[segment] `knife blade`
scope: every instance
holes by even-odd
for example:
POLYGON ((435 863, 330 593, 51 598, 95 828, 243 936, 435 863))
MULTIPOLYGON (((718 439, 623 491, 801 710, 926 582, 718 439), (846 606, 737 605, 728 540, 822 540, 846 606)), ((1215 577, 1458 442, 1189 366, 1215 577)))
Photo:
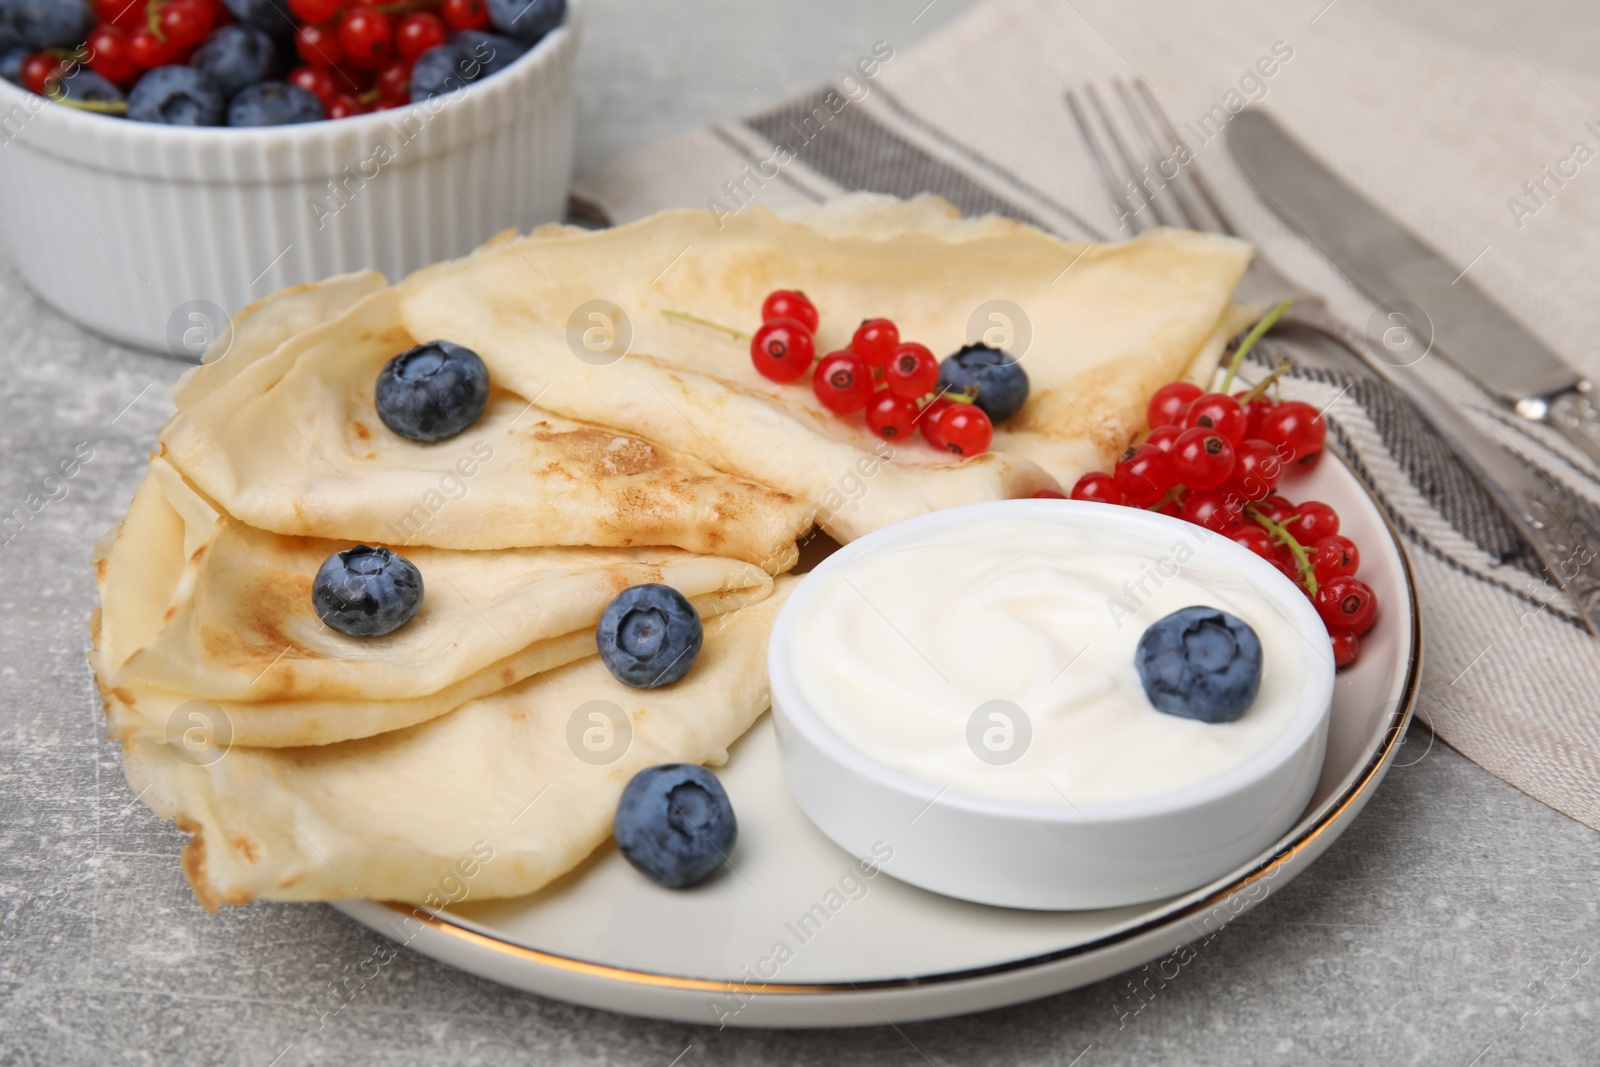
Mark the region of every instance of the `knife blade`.
POLYGON ((1380 305, 1409 301, 1429 319, 1432 348, 1527 420, 1547 422, 1600 464, 1600 410, 1593 401, 1589 382, 1455 266, 1313 156, 1264 111, 1245 110, 1227 126, 1227 145, 1239 166, 1258 193, 1346 276, 1380 305))

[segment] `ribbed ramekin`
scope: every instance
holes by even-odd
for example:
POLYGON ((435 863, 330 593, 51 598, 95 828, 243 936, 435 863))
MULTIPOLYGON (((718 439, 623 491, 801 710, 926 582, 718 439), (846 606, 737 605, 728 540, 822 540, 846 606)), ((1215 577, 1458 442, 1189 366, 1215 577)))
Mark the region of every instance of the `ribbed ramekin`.
POLYGON ((279 288, 368 267, 395 278, 435 261, 465 254, 503 228, 527 228, 561 217, 572 172, 574 131, 572 73, 583 4, 571 0, 566 23, 502 72, 433 100, 355 118, 265 129, 181 128, 116 120, 59 106, 0 80, 0 232, 21 275, 45 302, 89 329, 124 344, 197 360, 223 323, 214 321, 279 288))

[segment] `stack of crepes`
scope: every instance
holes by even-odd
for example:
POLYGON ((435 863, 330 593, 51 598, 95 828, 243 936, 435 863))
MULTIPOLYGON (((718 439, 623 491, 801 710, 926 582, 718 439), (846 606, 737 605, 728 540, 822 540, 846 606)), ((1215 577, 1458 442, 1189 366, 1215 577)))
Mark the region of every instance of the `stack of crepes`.
POLYGON ((1056 491, 1111 461, 1143 429, 1146 398, 1163 381, 1207 377, 1249 313, 1229 302, 1251 250, 1229 238, 1162 230, 1124 244, 1074 245, 999 217, 963 220, 944 201, 855 197, 783 220, 756 207, 719 221, 706 211, 671 212, 605 232, 550 226, 425 270, 392 287, 377 275, 355 275, 278 293, 240 314, 229 344, 175 387, 176 410, 122 523, 105 537, 95 559, 100 598, 91 657, 131 786, 148 805, 192 834, 183 867, 203 904, 365 898, 428 902, 464 856, 493 855, 472 877, 473 898, 530 894, 573 867, 608 839, 617 796, 638 769, 660 762, 718 763, 767 707, 766 643, 804 538, 817 527, 841 543, 937 507, 1056 491), (822 311, 818 353, 844 347, 860 319, 884 315, 941 355, 964 345, 974 312, 999 299, 1025 317, 1029 403, 996 431, 992 451, 962 460, 913 439, 889 444, 818 404, 807 384, 780 385, 760 377, 735 330, 753 330, 766 292, 802 288, 822 311), (436 338, 471 347, 488 365, 493 389, 483 418, 457 437, 426 445, 397 437, 375 416, 374 379, 394 354, 436 338), (672 584, 697 606, 706 622, 706 645, 691 672, 674 686, 642 691, 615 682, 596 653, 594 626, 616 592, 643 581, 672 584), (417 564, 427 588, 420 614, 391 635, 361 640, 327 629, 312 611, 311 580, 324 558, 357 542, 387 545, 417 564), (622 710, 626 749, 609 761, 585 756, 573 739, 597 700, 622 710))

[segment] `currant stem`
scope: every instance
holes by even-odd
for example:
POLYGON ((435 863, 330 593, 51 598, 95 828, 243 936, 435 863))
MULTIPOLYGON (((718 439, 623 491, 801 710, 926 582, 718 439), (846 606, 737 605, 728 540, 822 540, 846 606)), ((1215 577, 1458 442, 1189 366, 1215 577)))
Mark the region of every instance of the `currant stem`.
POLYGON ((129 105, 124 101, 75 101, 58 92, 48 97, 52 102, 70 107, 95 113, 113 115, 127 114, 129 105))
POLYGON ((685 312, 671 309, 663 309, 661 313, 667 316, 676 318, 727 333, 740 340, 750 340, 753 335, 685 312))
POLYGON ((1248 404, 1252 400, 1262 397, 1269 387, 1275 387, 1279 379, 1292 365, 1291 361, 1284 359, 1271 372, 1238 399, 1241 406, 1248 404))
POLYGON ((1178 500, 1184 491, 1182 486, 1174 486, 1165 493, 1162 499, 1154 504, 1146 506, 1145 510, 1150 511, 1158 511, 1165 507, 1169 504, 1178 500))
POLYGON ((1246 507, 1247 514, 1270 533, 1278 542, 1289 548, 1297 563, 1304 585, 1313 597, 1317 596, 1318 589, 1313 566, 1303 545, 1287 530, 1286 526, 1271 519, 1254 506, 1246 507))
POLYGON ((1243 360, 1257 341, 1280 319, 1292 303, 1284 299, 1259 320, 1245 336, 1233 356, 1219 391, 1225 394, 1231 385, 1243 360))

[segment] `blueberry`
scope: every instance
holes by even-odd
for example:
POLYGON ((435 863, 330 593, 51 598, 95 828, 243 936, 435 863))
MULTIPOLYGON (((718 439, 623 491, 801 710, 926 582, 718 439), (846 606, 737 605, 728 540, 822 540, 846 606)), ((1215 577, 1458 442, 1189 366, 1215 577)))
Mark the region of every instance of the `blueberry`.
POLYGON ((118 87, 102 76, 84 67, 78 67, 70 74, 60 79, 60 93, 68 100, 78 103, 121 103, 127 98, 118 87))
POLYGON ((282 82, 268 81, 249 86, 233 97, 227 112, 227 125, 234 127, 263 127, 319 121, 327 118, 323 106, 314 94, 298 86, 282 82))
POLYGON ((475 352, 447 341, 435 341, 412 348, 391 359, 379 374, 375 390, 375 407, 380 418, 391 431, 412 440, 432 442, 455 436, 475 423, 484 410, 489 392, 489 371, 475 352))
POLYGON ((278 40, 291 39, 297 28, 287 0, 224 0, 225 5, 238 22, 260 29, 278 40))
POLYGON ((567 0, 489 0, 490 19, 496 30, 530 45, 535 44, 562 23, 566 13, 567 0))
POLYGON ((1022 408, 1029 395, 1029 380, 1020 365, 1005 352, 982 344, 972 344, 962 348, 941 362, 938 384, 940 390, 975 394, 974 404, 984 411, 994 425, 998 425, 1015 414, 1022 408))
POLYGON ((637 688, 654 688, 669 685, 680 679, 694 665, 703 641, 703 628, 697 611, 681 593, 667 585, 651 583, 632 586, 616 596, 604 611, 597 627, 598 652, 613 676, 625 684, 637 688))
MULTIPOLYGON (((14 84, 21 85, 21 65, 30 53, 28 49, 14 47, 9 50, 0 51, 0 77, 14 84)), ((4 34, 4 27, 0 25, 0 35, 4 34)))
POLYGON ((182 126, 218 126, 224 122, 225 98, 215 82, 203 72, 186 66, 169 65, 153 68, 142 76, 129 95, 128 118, 137 121, 182 126))
POLYGON ((375 637, 390 633, 411 620, 420 608, 424 592, 422 576, 414 564, 384 547, 371 547, 364 544, 329 556, 316 573, 312 589, 313 607, 318 617, 332 629, 354 637, 375 637))
POLYGON ((231 98, 245 88, 263 82, 270 76, 276 60, 276 49, 271 38, 262 30, 252 27, 233 25, 219 28, 195 52, 189 62, 191 66, 204 72, 216 83, 226 97, 231 98))
POLYGON ((21 44, 34 50, 55 49, 71 49, 83 44, 94 25, 94 17, 88 0, 0 0, 0 35, 14 36, 21 44))
POLYGON ((516 39, 482 31, 467 30, 458 32, 451 37, 451 42, 463 49, 469 65, 476 63, 482 70, 473 75, 474 80, 497 73, 514 62, 527 52, 530 46, 516 39))
POLYGON ((725 861, 737 838, 737 822, 728 796, 715 776, 700 766, 688 764, 665 764, 646 768, 633 777, 623 791, 614 820, 614 837, 621 852, 631 865, 653 881, 667 888, 683 888, 705 880, 725 861))
POLYGON ((1262 671, 1262 650, 1258 636, 1250 626, 1231 614, 1210 607, 1194 606, 1178 610, 1157 621, 1139 638, 1134 661, 1147 696, 1157 711, 1210 723, 1232 722, 1241 716, 1256 698, 1262 671))
POLYGON ((411 75, 411 99, 415 103, 456 90, 482 76, 483 72, 482 61, 472 56, 469 48, 456 41, 452 40, 424 51, 415 61, 411 75))

